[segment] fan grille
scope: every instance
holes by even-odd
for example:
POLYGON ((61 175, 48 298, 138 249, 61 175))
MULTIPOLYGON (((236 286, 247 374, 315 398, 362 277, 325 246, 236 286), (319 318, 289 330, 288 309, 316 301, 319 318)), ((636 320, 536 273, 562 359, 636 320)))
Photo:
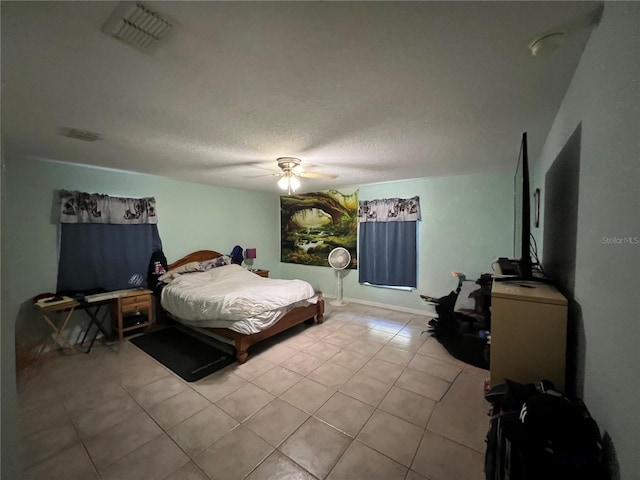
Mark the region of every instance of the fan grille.
POLYGON ((328 257, 328 261, 330 266, 335 269, 344 269, 350 264, 351 260, 351 256, 347 249, 341 247, 337 247, 330 252, 328 257))

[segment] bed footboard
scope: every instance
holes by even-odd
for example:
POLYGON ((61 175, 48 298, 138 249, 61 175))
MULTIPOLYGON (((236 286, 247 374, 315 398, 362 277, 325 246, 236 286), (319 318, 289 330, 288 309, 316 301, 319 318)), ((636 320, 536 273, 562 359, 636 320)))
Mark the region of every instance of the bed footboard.
POLYGON ((271 337, 287 329, 310 319, 315 318, 317 323, 323 323, 324 311, 324 300, 320 294, 317 303, 302 307, 295 308, 289 312, 273 325, 267 329, 257 333, 248 335, 233 331, 228 329, 216 328, 207 329, 215 334, 233 340, 236 351, 236 356, 239 364, 245 363, 248 357, 248 349, 253 345, 263 340, 271 337))

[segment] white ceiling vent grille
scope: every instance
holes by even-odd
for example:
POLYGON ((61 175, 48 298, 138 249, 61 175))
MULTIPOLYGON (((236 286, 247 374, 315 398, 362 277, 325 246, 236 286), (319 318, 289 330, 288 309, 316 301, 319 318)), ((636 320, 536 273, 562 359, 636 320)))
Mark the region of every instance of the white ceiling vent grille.
POLYGON ((103 32, 145 52, 149 52, 156 43, 172 29, 172 25, 157 13, 150 10, 141 4, 136 2, 121 2, 102 28, 103 32))

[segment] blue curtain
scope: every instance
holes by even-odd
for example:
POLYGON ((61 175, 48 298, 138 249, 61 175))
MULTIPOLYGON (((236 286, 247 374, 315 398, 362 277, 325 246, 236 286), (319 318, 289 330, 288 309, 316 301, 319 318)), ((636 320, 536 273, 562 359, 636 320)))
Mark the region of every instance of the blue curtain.
POLYGON ((417 221, 392 221, 390 222, 360 222, 359 241, 359 283, 389 286, 417 287, 417 221))
POLYGON ((57 291, 101 289, 109 291, 133 288, 146 286, 148 265, 153 252, 163 249, 156 224, 113 224, 91 223, 63 223, 62 226, 57 291))

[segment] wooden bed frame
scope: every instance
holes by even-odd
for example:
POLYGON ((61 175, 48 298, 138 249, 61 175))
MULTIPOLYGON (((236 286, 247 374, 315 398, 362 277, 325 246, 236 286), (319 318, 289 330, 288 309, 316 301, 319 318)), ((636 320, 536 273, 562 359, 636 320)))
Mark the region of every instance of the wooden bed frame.
MULTIPOLYGON (((239 364, 246 362, 248 355, 248 349, 253 345, 285 330, 315 317, 317 323, 322 323, 324 314, 324 300, 320 293, 317 303, 291 310, 273 325, 265 330, 254 334, 243 334, 229 329, 221 328, 209 328, 205 329, 212 333, 233 341, 236 351, 236 356, 239 364)), ((210 250, 201 250, 191 253, 185 256, 173 263, 168 265, 169 271, 188 263, 196 261, 200 262, 213 259, 222 256, 223 254, 210 250)))

